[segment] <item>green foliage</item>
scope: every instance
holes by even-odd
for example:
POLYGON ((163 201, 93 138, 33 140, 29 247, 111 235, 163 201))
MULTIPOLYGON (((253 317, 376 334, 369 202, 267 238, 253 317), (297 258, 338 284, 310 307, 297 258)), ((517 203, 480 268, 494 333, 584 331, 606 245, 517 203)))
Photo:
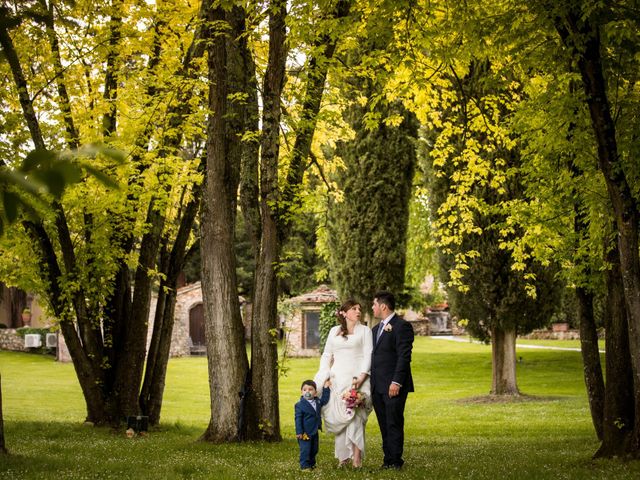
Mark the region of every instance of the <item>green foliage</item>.
POLYGON ((429 207, 429 192, 424 186, 424 181, 421 176, 422 172, 418 169, 414 183, 414 191, 409 204, 409 219, 407 237, 407 251, 405 279, 408 287, 419 288, 427 275, 439 277, 437 250, 432 225, 433 221, 429 207))
POLYGON ((554 277, 557 269, 548 259, 539 262, 530 254, 517 255, 513 250, 523 236, 523 229, 512 221, 513 211, 533 200, 525 194, 520 173, 523 163, 518 144, 518 137, 510 133, 507 119, 514 107, 513 96, 519 92, 519 84, 511 80, 508 75, 484 60, 470 64, 463 79, 451 79, 448 95, 441 97, 441 127, 430 131, 428 154, 424 171, 431 190, 430 200, 436 224, 441 257, 448 284, 448 294, 453 313, 468 321, 467 328, 477 338, 488 339, 493 328, 512 329, 524 333, 548 323, 559 299, 560 286, 554 277))
POLYGON ((319 254, 316 249, 318 224, 319 220, 316 215, 302 211, 296 216, 292 226, 292 230, 282 250, 279 283, 279 294, 290 296, 301 294, 316 286, 321 276, 319 272, 327 268, 327 263, 319 254))
POLYGON ((74 151, 58 152, 35 149, 28 153, 20 165, 14 169, 4 166, 0 168, 0 237, 4 232, 5 223, 10 225, 18 220, 22 211, 33 217, 36 212, 36 206, 48 206, 51 199, 60 200, 66 188, 81 181, 88 173, 108 188, 118 189, 118 184, 114 179, 87 161, 86 157, 104 156, 120 164, 124 161, 123 154, 117 150, 98 144, 93 144, 74 151))
POLYGON ((324 351, 324 347, 330 331, 337 323, 336 313, 340 306, 340 302, 330 302, 323 305, 320 312, 319 329, 320 342, 319 347, 320 352, 324 351))
POLYGON ((49 328, 44 328, 26 327, 22 327, 17 329, 16 328, 16 332, 20 337, 24 338, 25 335, 30 334, 36 334, 40 335, 44 338, 45 337, 47 333, 51 333, 53 329, 49 328))

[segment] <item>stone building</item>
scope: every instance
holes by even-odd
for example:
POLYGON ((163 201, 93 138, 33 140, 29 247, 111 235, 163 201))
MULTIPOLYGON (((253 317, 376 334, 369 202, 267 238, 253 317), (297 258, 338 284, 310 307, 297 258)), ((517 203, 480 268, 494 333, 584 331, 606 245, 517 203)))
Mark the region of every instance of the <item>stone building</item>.
POLYGON ((325 285, 321 285, 312 291, 290 299, 286 301, 292 308, 291 314, 286 318, 281 318, 281 322, 285 328, 286 333, 287 349, 289 355, 301 357, 308 356, 314 356, 319 354, 319 345, 320 337, 319 333, 320 311, 324 304, 331 302, 336 302, 338 299, 336 291, 331 289, 325 285))
MULTIPOLYGON (((193 354, 206 354, 204 331, 204 319, 202 301, 202 292, 200 282, 179 288, 177 294, 174 321, 170 351, 170 357, 187 356, 193 354)), ((71 358, 63 336, 58 333, 58 344, 56 350, 56 357, 59 362, 70 362, 71 358)), ((147 339, 147 350, 149 346, 153 331, 154 316, 158 297, 154 294, 151 299, 147 339)), ((10 349, 5 339, 0 345, 0 347, 10 349)), ((4 339, 0 335, 0 340, 4 339)))
MULTIPOLYGON (((201 282, 196 282, 177 289, 176 303, 174 315, 174 323, 170 353, 171 357, 206 354, 206 343, 205 334, 203 300, 201 282)), ((243 297, 239 297, 243 322, 245 326, 245 338, 250 339, 250 320, 249 307, 243 297)), ((148 344, 150 344, 153 328, 153 323, 157 300, 155 294, 151 301, 148 337, 148 344)))
MULTIPOLYGON (((170 357, 186 356, 191 354, 191 347, 198 349, 205 346, 204 335, 204 318, 202 314, 203 309, 202 304, 202 291, 199 283, 184 286, 178 289, 176 299, 176 303, 174 315, 174 322, 170 352, 170 357), (190 338, 191 331, 189 327, 190 316, 194 316, 194 335, 196 339, 193 343, 190 338)), ((153 294, 151 300, 149 315, 149 322, 147 336, 147 348, 149 347, 151 340, 157 303, 157 295, 153 294)))

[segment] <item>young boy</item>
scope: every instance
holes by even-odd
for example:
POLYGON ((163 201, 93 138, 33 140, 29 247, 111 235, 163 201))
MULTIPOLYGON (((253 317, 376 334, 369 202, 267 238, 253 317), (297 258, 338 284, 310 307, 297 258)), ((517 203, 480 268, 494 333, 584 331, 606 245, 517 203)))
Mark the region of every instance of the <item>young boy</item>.
POLYGON ((296 438, 298 439, 300 454, 300 466, 302 470, 312 469, 315 468, 316 458, 319 448, 319 439, 318 430, 321 430, 321 407, 328 403, 330 395, 329 380, 325 382, 321 398, 317 399, 317 390, 315 382, 311 380, 306 380, 302 383, 301 390, 301 400, 295 404, 295 416, 296 438))

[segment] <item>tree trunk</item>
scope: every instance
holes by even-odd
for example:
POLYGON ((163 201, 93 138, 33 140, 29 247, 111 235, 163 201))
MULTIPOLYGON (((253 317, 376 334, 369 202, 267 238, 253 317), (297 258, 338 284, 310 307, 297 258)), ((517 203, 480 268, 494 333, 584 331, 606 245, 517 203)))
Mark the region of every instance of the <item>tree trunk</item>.
POLYGON ((495 326, 492 330, 491 342, 492 346, 492 382, 491 395, 510 395, 515 396, 520 395, 517 385, 516 378, 516 329, 504 330, 495 326))
MULTIPOLYGON (((160 269, 164 276, 160 283, 154 319, 153 329, 139 401, 141 411, 148 416, 151 425, 159 424, 167 368, 173 332, 177 282, 184 263, 187 242, 200 205, 202 190, 201 185, 194 185, 192 193, 192 198, 178 217, 181 222, 169 256, 161 254, 160 269)), ((163 136, 159 156, 163 158, 168 154, 174 154, 179 148, 183 138, 183 132, 181 128, 188 113, 193 91, 187 88, 179 90, 177 102, 168 109, 169 126, 163 136)), ((204 27, 202 22, 198 26, 178 74, 186 79, 194 79, 193 61, 204 54, 204 27)), ((160 39, 158 34, 155 38, 154 59, 150 68, 160 61, 160 39)), ((202 3, 199 13, 199 19, 204 20, 206 13, 206 5, 202 3)), ((160 240, 161 228, 157 237, 149 237, 155 242, 160 240)), ((200 171, 204 171, 205 159, 202 159, 200 171)), ((149 97, 153 98, 153 92, 149 92, 149 97)), ((160 29, 156 26, 156 33, 160 29)))
POLYGON ((67 134, 67 142, 70 148, 75 149, 79 148, 79 135, 74 122, 71 109, 71 104, 67 90, 64 75, 64 70, 61 58, 58 38, 56 34, 54 25, 55 21, 54 16, 54 2, 50 1, 48 6, 45 0, 39 0, 40 4, 47 13, 45 20, 50 45, 53 56, 57 88, 60 99, 60 107, 62 111, 67 134))
POLYGON ((611 266, 606 272, 606 281, 607 293, 604 313, 606 334, 605 341, 606 357, 606 380, 602 442, 594 457, 601 457, 612 458, 626 455, 628 450, 635 419, 634 404, 633 374, 630 363, 627 314, 624 296, 624 289, 616 244, 612 241, 612 245, 605 245, 606 256, 605 261, 611 266))
MULTIPOLYGON (((630 355, 634 381, 634 411, 640 413, 640 255, 638 241, 640 216, 618 152, 615 125, 611 114, 601 56, 601 45, 598 27, 580 13, 571 11, 555 23, 558 31, 565 44, 570 48, 580 71, 598 150, 598 162, 606 183, 609 196, 615 214, 620 262, 628 320, 630 355)), ((640 422, 635 422, 629 453, 634 457, 640 457, 640 422)))
POLYGON ((8 452, 6 448, 4 430, 3 412, 2 403, 2 398, 1 377, 0 373, 0 454, 7 454, 8 452))
POLYGON ((20 104, 23 111, 23 115, 27 124, 32 139, 36 148, 44 150, 46 147, 44 143, 38 120, 33 107, 33 103, 29 95, 28 86, 17 54, 12 40, 9 34, 9 28, 18 24, 19 20, 13 20, 7 18, 0 20, 0 45, 2 48, 3 54, 11 69, 15 85, 18 92, 20 104))
POLYGON ((64 312, 70 308, 65 301, 60 288, 59 281, 61 274, 53 246, 42 225, 29 222, 22 222, 34 245, 34 250, 39 262, 39 269, 48 286, 48 294, 54 314, 60 321, 60 328, 72 358, 74 367, 87 405, 87 420, 96 423, 102 423, 104 419, 104 404, 102 400, 102 392, 100 386, 103 380, 95 374, 90 361, 85 354, 73 322, 64 312))
POLYGON ((116 104, 118 89, 117 77, 119 69, 116 64, 118 56, 118 48, 121 37, 122 21, 121 16, 122 0, 112 0, 112 14, 109 22, 110 26, 110 34, 108 46, 103 97, 106 103, 106 110, 103 116, 102 127, 102 132, 106 142, 116 131, 117 111, 116 104))
POLYGON ((140 407, 143 415, 148 415, 150 425, 159 425, 165 383, 173 331, 176 300, 175 282, 172 283, 173 287, 169 287, 163 282, 160 287, 169 291, 159 291, 154 321, 154 329, 152 337, 152 346, 149 351, 149 357, 145 371, 145 376, 140 396, 140 407))
MULTIPOLYGON (((574 231, 577 236, 574 255, 577 262, 584 263, 584 282, 576 288, 576 297, 578 304, 578 317, 580 324, 581 351, 583 360, 585 383, 588 396, 592 421, 598 437, 602 441, 604 414, 605 389, 598 344, 597 328, 595 323, 593 303, 594 299, 593 291, 589 288, 589 282, 593 276, 591 266, 583 260, 582 248, 589 237, 589 221, 581 201, 580 185, 584 177, 582 171, 575 161, 575 155, 570 154, 568 161, 568 166, 575 186, 573 190, 574 202, 573 206, 574 214, 574 231)), ((568 141, 573 143, 574 139, 575 122, 569 125, 568 141)), ((571 82, 569 92, 573 95, 578 89, 577 82, 571 82)))
POLYGON ((193 197, 185 209, 176 238, 174 242, 166 264, 161 271, 166 275, 161 284, 159 290, 154 323, 154 327, 140 399, 140 403, 143 413, 149 416, 149 420, 152 425, 159 424, 167 368, 172 338, 176 300, 177 280, 184 264, 187 243, 200 203, 201 189, 198 185, 192 193, 193 197))
MULTIPOLYGON (((308 159, 320 109, 329 66, 334 55, 337 44, 338 36, 325 33, 317 38, 306 68, 307 74, 306 91, 303 99, 301 116, 298 127, 287 174, 287 178, 283 192, 283 204, 293 211, 293 204, 300 204, 299 192, 302 185, 308 159)), ((338 20, 344 18, 349 14, 352 0, 339 0, 333 10, 329 13, 327 17, 338 20)), ((284 215, 281 220, 280 228, 284 237, 290 231, 289 227, 290 223, 289 216, 284 215)))
POLYGON ((277 293, 276 270, 279 261, 280 241, 278 229, 278 176, 279 132, 281 112, 281 100, 285 77, 285 64, 287 52, 285 43, 286 37, 286 0, 273 0, 269 7, 269 50, 268 63, 263 85, 263 129, 261 143, 260 188, 261 235, 260 250, 255 278, 254 305, 252 311, 251 400, 252 415, 257 416, 258 432, 254 429, 248 432, 249 438, 260 438, 270 441, 281 441, 279 418, 277 343, 277 338, 274 333, 277 326, 277 293))
POLYGON ((249 439, 264 439, 270 441, 281 441, 279 418, 277 337, 275 333, 277 328, 277 281, 275 267, 279 256, 276 224, 273 218, 267 220, 263 216, 261 250, 255 276, 254 306, 252 311, 251 362, 251 396, 250 403, 254 421, 250 423, 247 435, 249 439))
POLYGON ((575 289, 578 302, 578 316, 580 323, 580 337, 581 347, 584 369, 584 376, 589 402, 591 415, 598 439, 602 440, 605 393, 604 380, 600 360, 597 331, 595 323, 593 307, 593 294, 583 287, 579 287, 575 289))
POLYGON ((201 215, 202 281, 211 404, 211 416, 209 425, 202 439, 213 442, 223 442, 236 441, 239 437, 240 392, 243 388, 248 367, 244 338, 244 330, 240 314, 235 267, 234 234, 236 195, 238 183, 237 168, 228 161, 226 136, 228 132, 226 127, 227 77, 225 32, 214 28, 225 21, 225 11, 220 7, 213 7, 210 3, 208 19, 213 28, 208 48, 209 87, 209 106, 212 113, 209 115, 207 137, 207 157, 204 194, 201 215))
MULTIPOLYGON (((247 41, 245 11, 239 7, 233 7, 229 17, 234 41, 228 42, 230 91, 243 93, 246 97, 245 101, 231 103, 230 108, 239 132, 258 134, 259 130, 259 120, 258 89, 255 63, 247 41)), ((260 238, 261 234, 259 198, 259 182, 258 178, 259 164, 259 152, 260 144, 257 138, 249 137, 241 142, 240 192, 239 197, 245 228, 250 239, 254 261, 258 262, 260 238)))
POLYGON ((140 250, 134 285, 134 291, 130 317, 131 321, 126 325, 124 333, 124 348, 118 359, 116 371, 116 380, 114 386, 114 390, 119 402, 119 411, 122 416, 139 415, 139 391, 143 373, 146 352, 151 293, 152 279, 149 272, 155 270, 156 260, 161 236, 164 225, 164 216, 156 210, 155 203, 152 199, 148 208, 147 220, 150 224, 150 229, 143 236, 140 243, 140 250))

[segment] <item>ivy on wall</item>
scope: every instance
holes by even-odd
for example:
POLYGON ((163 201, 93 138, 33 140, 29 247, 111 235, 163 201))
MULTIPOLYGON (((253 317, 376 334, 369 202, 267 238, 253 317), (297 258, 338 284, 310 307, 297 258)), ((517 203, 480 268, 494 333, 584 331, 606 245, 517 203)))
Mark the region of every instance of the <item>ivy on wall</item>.
POLYGON ((319 330, 320 340, 320 344, 319 348, 322 353, 331 328, 337 324, 336 312, 340 307, 340 302, 330 302, 323 305, 320 312, 319 330))

